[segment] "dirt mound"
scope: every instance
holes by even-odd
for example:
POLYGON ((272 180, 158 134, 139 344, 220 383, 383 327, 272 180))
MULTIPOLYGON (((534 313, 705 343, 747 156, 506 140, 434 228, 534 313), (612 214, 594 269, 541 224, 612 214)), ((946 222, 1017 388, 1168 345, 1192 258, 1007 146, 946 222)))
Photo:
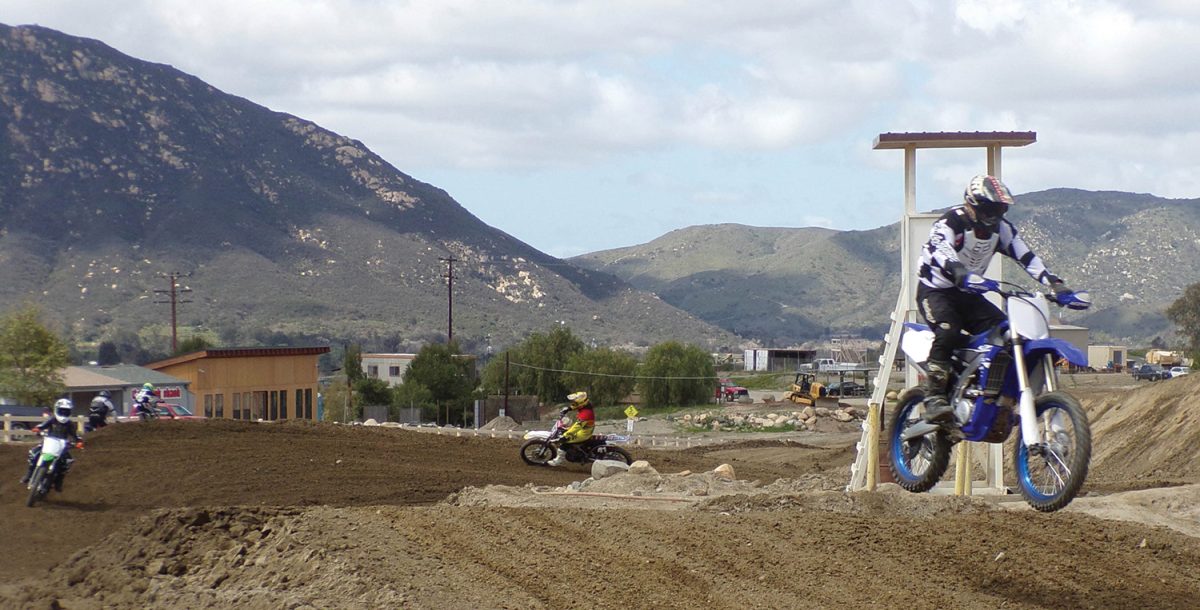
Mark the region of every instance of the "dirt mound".
POLYGON ((934 516, 914 516, 886 503, 905 496, 882 494, 855 510, 825 511, 822 506, 861 503, 834 495, 812 500, 813 506, 762 510, 742 504, 725 510, 653 511, 617 509, 466 507, 314 507, 280 510, 251 507, 214 510, 174 509, 143 518, 20 587, 6 599, 11 606, 83 608, 378 608, 560 608, 564 607, 777 608, 870 607, 885 599, 897 607, 1007 608, 1193 608, 1200 591, 1200 542, 1163 530, 1100 521, 1083 516, 972 510, 972 502, 942 498, 947 509, 934 516), (585 578, 564 567, 567 553, 585 556, 592 566, 585 578))
POLYGON ((1094 439, 1090 482, 1098 487, 1116 481, 1160 484, 1165 481, 1200 483, 1200 408, 1196 406, 1195 396, 1200 393, 1200 375, 1189 376, 1156 382, 1132 390, 1090 395, 1082 400, 1089 417, 1094 439))
POLYGON ((484 430, 497 430, 504 431, 519 430, 524 428, 514 419, 507 416, 498 416, 481 427, 484 430))

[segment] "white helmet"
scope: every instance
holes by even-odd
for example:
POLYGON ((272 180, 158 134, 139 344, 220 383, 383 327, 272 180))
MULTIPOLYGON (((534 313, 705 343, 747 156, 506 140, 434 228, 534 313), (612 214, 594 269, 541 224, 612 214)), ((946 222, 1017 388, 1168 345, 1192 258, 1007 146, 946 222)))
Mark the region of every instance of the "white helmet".
POLYGON ((57 400, 54 407, 54 418, 61 423, 68 423, 73 411, 73 404, 68 398, 62 398, 57 400))

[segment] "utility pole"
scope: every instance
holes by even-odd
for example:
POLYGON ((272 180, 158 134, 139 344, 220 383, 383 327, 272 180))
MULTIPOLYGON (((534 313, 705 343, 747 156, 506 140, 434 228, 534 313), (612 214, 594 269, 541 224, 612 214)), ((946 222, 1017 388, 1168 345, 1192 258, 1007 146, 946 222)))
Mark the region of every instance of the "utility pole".
POLYGON ((448 281, 448 322, 447 343, 453 340, 453 283, 454 279, 453 268, 453 263, 459 260, 452 256, 448 257, 439 257, 439 260, 447 263, 447 270, 444 276, 448 281))
POLYGON ((168 274, 160 273, 158 275, 169 279, 169 289, 162 289, 154 290, 156 297, 161 297, 168 300, 154 300, 158 304, 171 304, 171 349, 173 355, 177 349, 177 304, 191 303, 191 299, 181 298, 181 294, 192 293, 191 288, 178 288, 178 279, 182 277, 189 277, 192 273, 172 272, 168 274))

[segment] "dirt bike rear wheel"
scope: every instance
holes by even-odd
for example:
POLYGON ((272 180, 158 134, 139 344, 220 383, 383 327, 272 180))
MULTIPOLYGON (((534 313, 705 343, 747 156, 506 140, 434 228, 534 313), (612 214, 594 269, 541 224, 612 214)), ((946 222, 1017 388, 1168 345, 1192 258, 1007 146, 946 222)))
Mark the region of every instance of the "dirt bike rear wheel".
POLYGON ((1057 511, 1070 503, 1077 494, 1087 476, 1091 452, 1091 434, 1086 414, 1077 399, 1069 394, 1055 391, 1036 398, 1035 408, 1038 418, 1039 439, 1046 449, 1035 456, 1024 443, 1019 427, 1016 431, 1013 464, 1019 489, 1025 501, 1038 511, 1047 512, 1057 511))
POLYGON ((903 403, 897 405, 889 419, 887 431, 887 447, 889 467, 897 484, 911 492, 918 493, 927 491, 936 485, 948 467, 951 449, 951 443, 944 431, 939 431, 906 441, 900 437, 908 427, 923 420, 919 414, 923 410, 924 392, 910 391, 903 403))
POLYGON ((602 459, 616 461, 620 461, 628 465, 632 464, 632 457, 627 451, 622 448, 610 445, 604 447, 604 454, 597 452, 598 459, 602 459))
POLYGON ((30 489, 26 503, 27 507, 32 507, 36 501, 42 498, 44 494, 43 488, 46 471, 45 465, 39 464, 35 469, 30 480, 30 489))
POLYGON ((556 457, 559 450, 553 445, 542 440, 534 439, 523 444, 520 449, 520 454, 524 462, 530 465, 539 466, 545 466, 556 457))

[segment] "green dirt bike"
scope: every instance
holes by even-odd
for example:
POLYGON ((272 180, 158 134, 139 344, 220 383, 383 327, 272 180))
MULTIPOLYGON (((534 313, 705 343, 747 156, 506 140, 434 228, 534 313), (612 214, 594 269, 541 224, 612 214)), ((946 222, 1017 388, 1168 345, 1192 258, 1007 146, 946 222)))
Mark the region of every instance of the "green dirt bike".
MULTIPOLYGON (((66 473, 67 465, 64 457, 67 447, 67 440, 51 436, 46 436, 43 440, 37 462, 28 484, 29 493, 25 504, 31 508, 38 500, 44 499, 52 485, 56 490, 61 491, 62 480, 66 473)), ((82 442, 76 444, 76 448, 82 448, 82 442)))

